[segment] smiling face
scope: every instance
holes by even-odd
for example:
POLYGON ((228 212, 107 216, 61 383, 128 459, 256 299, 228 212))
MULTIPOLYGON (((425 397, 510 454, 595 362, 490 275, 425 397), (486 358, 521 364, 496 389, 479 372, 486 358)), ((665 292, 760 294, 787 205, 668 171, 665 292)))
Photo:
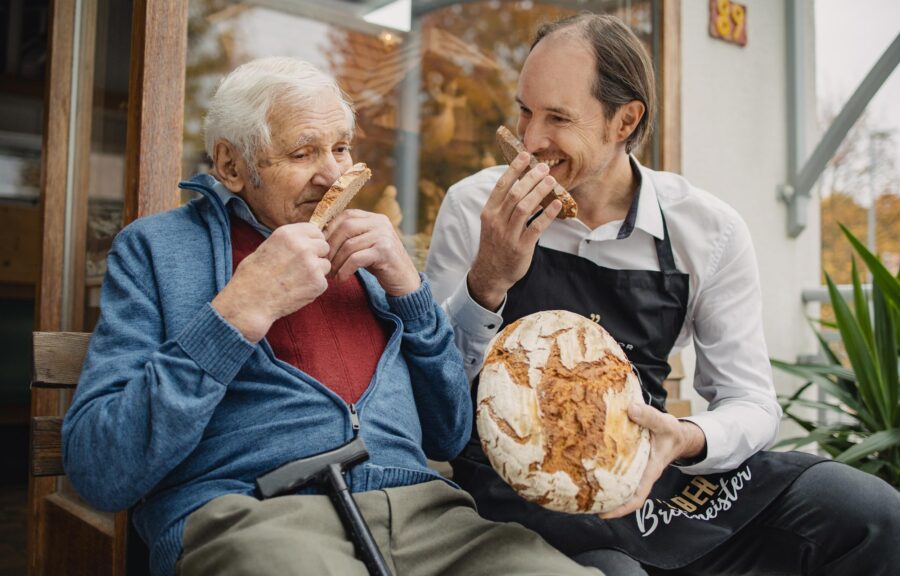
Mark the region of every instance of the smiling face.
POLYGON ((272 144, 257 156, 258 186, 254 184, 245 165, 242 170, 243 189, 237 193, 246 200, 257 219, 272 230, 282 225, 308 221, 320 199, 339 176, 352 166, 351 149, 352 128, 346 111, 337 96, 330 92, 322 91, 312 105, 299 106, 283 100, 273 103, 268 119, 272 144))
POLYGON ((588 44, 577 36, 563 33, 549 36, 541 40, 527 57, 519 79, 516 99, 520 107, 517 131, 527 150, 551 167, 551 175, 574 195, 581 189, 588 190, 603 179, 617 155, 624 154, 624 144, 609 139, 610 123, 606 118, 603 105, 592 95, 591 89, 595 74, 595 58, 588 44))

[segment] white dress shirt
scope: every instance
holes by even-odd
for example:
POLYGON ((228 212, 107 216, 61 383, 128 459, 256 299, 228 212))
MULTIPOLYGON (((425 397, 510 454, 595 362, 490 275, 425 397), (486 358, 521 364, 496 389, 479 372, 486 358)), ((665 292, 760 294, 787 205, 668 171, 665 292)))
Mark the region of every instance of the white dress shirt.
MULTIPOLYGON (((706 458, 682 469, 687 473, 698 474, 732 470, 751 455, 774 442, 782 412, 776 399, 762 326, 761 298, 755 254, 748 229, 736 211, 711 194, 692 186, 683 177, 638 166, 642 176, 633 231, 620 239, 623 220, 610 222, 592 230, 577 219, 555 220, 539 239, 540 246, 584 257, 600 266, 615 269, 660 270, 654 239, 664 237, 660 206, 664 212, 677 269, 689 275, 689 296, 687 314, 673 351, 679 350, 693 340, 697 357, 694 387, 709 404, 709 411, 685 418, 697 424, 705 433, 707 445, 706 458)), ((426 271, 431 280, 433 293, 450 317, 470 380, 480 371, 486 349, 502 323, 501 310, 495 313, 481 307, 468 294, 466 278, 479 246, 481 210, 506 166, 496 166, 479 172, 453 185, 447 192, 436 221, 426 271)))

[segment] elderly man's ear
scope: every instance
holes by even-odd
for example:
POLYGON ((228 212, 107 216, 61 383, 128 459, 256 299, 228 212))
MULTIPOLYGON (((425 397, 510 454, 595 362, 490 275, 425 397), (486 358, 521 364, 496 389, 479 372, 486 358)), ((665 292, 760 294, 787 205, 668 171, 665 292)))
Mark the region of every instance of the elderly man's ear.
POLYGON ((235 149, 231 143, 221 139, 215 146, 214 151, 214 166, 218 179, 233 193, 237 194, 244 190, 246 184, 245 177, 247 170, 242 155, 235 149))
POLYGON ((636 100, 632 100, 619 108, 614 116, 611 135, 616 142, 625 142, 637 127, 646 110, 645 105, 641 102, 636 100))

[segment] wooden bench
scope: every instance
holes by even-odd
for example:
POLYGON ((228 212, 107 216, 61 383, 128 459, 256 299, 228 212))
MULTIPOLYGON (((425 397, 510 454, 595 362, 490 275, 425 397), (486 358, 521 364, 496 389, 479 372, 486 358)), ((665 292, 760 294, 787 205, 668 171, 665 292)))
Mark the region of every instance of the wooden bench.
POLYGON ((147 548, 131 527, 128 511, 112 514, 95 511, 82 501, 64 478, 61 449, 61 435, 62 417, 78 382, 91 333, 35 332, 33 336, 33 391, 58 391, 60 411, 52 415, 33 414, 31 422, 30 472, 32 480, 49 478, 56 479, 54 491, 47 495, 38 492, 33 488, 29 490, 31 521, 37 526, 29 526, 30 573, 41 575, 91 576, 108 575, 112 576, 149 574, 149 557, 147 548))

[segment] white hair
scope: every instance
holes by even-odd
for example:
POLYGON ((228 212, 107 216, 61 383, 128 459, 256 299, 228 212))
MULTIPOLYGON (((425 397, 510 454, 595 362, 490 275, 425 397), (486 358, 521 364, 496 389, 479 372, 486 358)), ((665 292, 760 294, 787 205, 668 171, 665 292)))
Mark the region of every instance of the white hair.
POLYGON ((267 117, 273 101, 287 99, 297 106, 315 106, 316 97, 324 91, 333 93, 339 100, 346 113, 351 133, 355 124, 353 107, 334 79, 303 60, 287 57, 272 57, 254 60, 237 67, 221 81, 210 103, 204 124, 206 152, 215 161, 215 144, 225 139, 238 149, 249 167, 251 179, 256 186, 261 184, 256 167, 257 153, 271 144, 271 135, 267 117))

